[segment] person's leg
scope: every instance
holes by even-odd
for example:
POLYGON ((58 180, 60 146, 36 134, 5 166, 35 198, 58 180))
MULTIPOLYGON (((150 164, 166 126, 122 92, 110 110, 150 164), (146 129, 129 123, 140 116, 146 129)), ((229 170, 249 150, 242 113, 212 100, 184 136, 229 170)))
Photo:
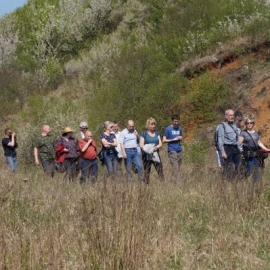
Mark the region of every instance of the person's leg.
POLYGON ((91 182, 94 183, 97 181, 98 173, 98 161, 96 158, 94 161, 93 159, 90 163, 90 170, 91 182))
POLYGON ((140 153, 137 152, 139 151, 133 150, 134 151, 133 156, 133 161, 136 167, 137 171, 138 179, 139 181, 143 181, 142 168, 142 164, 141 160, 140 153))
POLYGON ((226 147, 225 146, 225 151, 227 155, 227 157, 228 158, 224 159, 224 171, 223 173, 225 177, 226 177, 229 182, 233 181, 234 173, 235 169, 234 156, 234 148, 226 147))
POLYGON ((41 162, 44 172, 46 176, 52 178, 54 175, 54 161, 52 160, 41 160, 41 162))
POLYGON ((145 183, 149 184, 149 180, 151 171, 151 161, 147 160, 147 157, 145 153, 142 157, 143 166, 144 172, 144 179, 145 183))
POLYGON ((9 167, 13 173, 14 171, 15 173, 15 166, 14 162, 13 157, 6 157, 6 162, 9 167))
POLYGON ((104 158, 105 158, 105 162, 108 172, 109 175, 113 175, 114 172, 113 169, 112 155, 109 153, 105 153, 104 158))
POLYGON ((73 158, 71 159, 70 174, 69 179, 73 181, 75 181, 77 173, 77 158, 73 158))
POLYGON ((159 163, 155 162, 153 163, 156 170, 158 174, 159 179, 160 181, 164 181, 164 179, 163 166, 162 162, 159 163))
POLYGON ((15 172, 17 168, 19 163, 18 160, 18 158, 17 157, 13 157, 13 162, 14 170, 15 172))
POLYGON ((89 165, 86 159, 81 158, 80 160, 81 172, 80 182, 86 182, 87 178, 88 178, 88 171, 89 171, 88 169, 89 165))
POLYGON ((130 181, 131 181, 131 173, 133 161, 133 153, 131 149, 126 149, 126 155, 125 164, 127 176, 127 180, 130 181))
POLYGON ((171 166, 172 172, 172 180, 177 182, 178 181, 180 180, 179 169, 179 164, 178 153, 174 151, 170 151, 172 152, 168 152, 168 155, 171 166))
POLYGON ((248 161, 248 169, 249 175, 252 174, 253 180, 255 182, 257 182, 259 179, 259 171, 258 173, 259 164, 258 159, 255 157, 250 157, 248 161))

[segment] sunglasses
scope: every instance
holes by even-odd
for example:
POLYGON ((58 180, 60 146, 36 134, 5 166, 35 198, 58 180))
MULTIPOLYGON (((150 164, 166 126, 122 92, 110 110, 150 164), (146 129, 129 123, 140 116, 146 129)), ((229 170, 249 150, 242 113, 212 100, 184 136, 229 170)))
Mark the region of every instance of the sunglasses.
POLYGON ((246 124, 254 124, 254 122, 246 122, 246 124))

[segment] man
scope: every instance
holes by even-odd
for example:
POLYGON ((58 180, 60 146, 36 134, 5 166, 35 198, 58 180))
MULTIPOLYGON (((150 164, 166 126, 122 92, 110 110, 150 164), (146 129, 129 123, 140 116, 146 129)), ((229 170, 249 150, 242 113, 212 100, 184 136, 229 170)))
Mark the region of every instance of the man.
POLYGON ((179 182, 180 180, 180 168, 182 163, 183 155, 183 149, 181 145, 181 143, 183 136, 183 131, 181 127, 179 126, 180 120, 180 119, 179 115, 175 114, 171 116, 172 124, 167 127, 164 132, 163 139, 163 143, 167 143, 168 145, 168 155, 169 159, 172 169, 172 177, 174 181, 179 182))
MULTIPOLYGON (((88 123, 86 121, 82 121, 81 123, 80 121, 79 127, 80 131, 75 134, 75 138, 78 144, 81 139, 84 139, 86 131, 88 130, 88 123)), ((81 159, 80 156, 76 162, 76 169, 77 175, 81 169, 82 172, 81 162, 81 159)), ((80 177, 80 181, 84 181, 83 180, 82 174, 80 177)))
POLYGON ((234 176, 238 169, 240 163, 241 157, 240 150, 242 149, 238 140, 239 135, 239 131, 237 126, 235 122, 234 112, 231 108, 225 111, 225 122, 219 125, 218 132, 218 149, 221 159, 222 164, 224 168, 224 173, 228 180, 232 181, 234 176))
POLYGON ((134 163, 136 167, 138 176, 138 180, 141 181, 143 180, 142 171, 142 165, 138 150, 138 147, 139 135, 136 129, 135 128, 133 120, 128 120, 127 124, 127 128, 126 128, 121 132, 119 137, 119 141, 125 162, 127 177, 128 181, 131 181, 131 176, 132 164, 134 163))
POLYGON ((50 134, 51 130, 50 126, 46 125, 44 125, 42 129, 42 132, 40 136, 38 136, 34 144, 34 151, 35 165, 38 166, 40 165, 40 160, 42 165, 42 166, 47 177, 54 177, 55 156, 55 152, 54 147, 55 138, 50 134))
POLYGON ((116 137, 117 143, 118 143, 116 148, 115 148, 117 151, 118 152, 117 159, 118 164, 117 169, 117 173, 120 175, 122 175, 122 168, 123 154, 121 148, 121 146, 119 142, 120 131, 119 130, 119 126, 118 122, 114 121, 113 124, 113 128, 111 129, 113 129, 112 133, 114 133, 116 137))
POLYGON ((88 129, 88 125, 87 122, 83 121, 81 123, 80 121, 79 128, 80 129, 79 132, 75 135, 77 136, 75 136, 78 141, 82 139, 84 139, 85 133, 88 129))
POLYGON ((12 172, 16 172, 15 171, 18 165, 18 161, 16 151, 16 149, 18 146, 16 138, 16 133, 11 130, 10 128, 6 128, 4 131, 4 137, 2 141, 2 145, 4 150, 4 154, 6 158, 6 162, 10 168, 12 172))
POLYGON ((84 134, 84 139, 79 140, 79 147, 81 151, 81 156, 80 154, 81 160, 81 183, 86 182, 86 180, 89 179, 90 174, 92 183, 95 183, 97 179, 98 173, 98 164, 97 155, 96 142, 93 140, 91 131, 86 131, 84 134))

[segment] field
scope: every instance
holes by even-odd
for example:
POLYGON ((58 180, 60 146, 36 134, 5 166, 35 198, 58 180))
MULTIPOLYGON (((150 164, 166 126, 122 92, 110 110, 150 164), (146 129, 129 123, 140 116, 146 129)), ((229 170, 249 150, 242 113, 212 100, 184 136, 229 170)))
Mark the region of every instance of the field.
POLYGON ((169 179, 169 164, 164 150, 163 156, 166 180, 163 184, 156 180, 156 172, 152 173, 149 185, 139 184, 134 176, 134 183, 126 183, 125 179, 118 179, 114 182, 103 179, 101 170, 99 182, 94 185, 64 182, 60 173, 52 180, 46 180, 41 169, 33 167, 23 167, 15 174, 10 174, 5 168, 1 168, 0 185, 0 224, 1 228, 0 245, 0 269, 152 269, 270 269, 270 228, 269 224, 270 206, 270 187, 269 178, 270 172, 267 164, 260 184, 254 185, 250 179, 231 183, 222 181, 218 170, 214 166, 214 157, 209 156, 207 165, 195 167, 186 161, 182 168, 182 185, 172 183, 169 179))

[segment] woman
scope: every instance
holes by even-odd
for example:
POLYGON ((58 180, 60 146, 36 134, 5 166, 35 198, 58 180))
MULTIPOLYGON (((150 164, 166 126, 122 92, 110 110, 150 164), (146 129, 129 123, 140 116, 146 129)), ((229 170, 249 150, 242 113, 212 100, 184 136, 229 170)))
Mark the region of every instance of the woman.
POLYGON ((109 121, 105 121, 104 124, 104 128, 105 130, 100 136, 101 141, 102 145, 102 150, 104 153, 104 159, 109 175, 110 176, 114 176, 116 172, 117 166, 117 153, 118 153, 115 148, 117 146, 117 142, 116 137, 114 133, 112 133, 113 129, 113 123, 109 121))
POLYGON ((245 119, 245 123, 246 129, 240 132, 239 142, 243 144, 243 152, 245 160, 247 165, 247 171, 249 176, 252 172, 253 177, 253 181, 255 182, 259 180, 259 174, 258 169, 261 165, 263 161, 259 156, 259 150, 260 148, 265 150, 266 151, 270 151, 270 149, 265 146, 264 145, 260 140, 258 132, 254 130, 254 126, 255 122, 253 118, 250 117, 245 119))
POLYGON ((159 153, 159 150, 162 146, 162 142, 160 137, 157 131, 156 130, 156 122, 154 118, 151 117, 147 119, 146 124, 146 129, 148 130, 143 131, 140 135, 140 147, 142 150, 142 158, 144 170, 144 179, 145 183, 149 184, 149 180, 151 169, 151 165, 153 164, 158 174, 159 179, 162 181, 164 180, 163 168, 159 153))
POLYGON ((61 151, 60 156, 63 152, 64 154, 64 158, 63 165, 64 169, 66 172, 64 178, 64 179, 69 178, 69 181, 70 180, 74 181, 76 177, 76 169, 79 150, 79 148, 76 141, 73 136, 73 132, 74 132, 70 127, 66 127, 63 132, 61 137, 57 140, 55 146, 56 152, 61 151))

